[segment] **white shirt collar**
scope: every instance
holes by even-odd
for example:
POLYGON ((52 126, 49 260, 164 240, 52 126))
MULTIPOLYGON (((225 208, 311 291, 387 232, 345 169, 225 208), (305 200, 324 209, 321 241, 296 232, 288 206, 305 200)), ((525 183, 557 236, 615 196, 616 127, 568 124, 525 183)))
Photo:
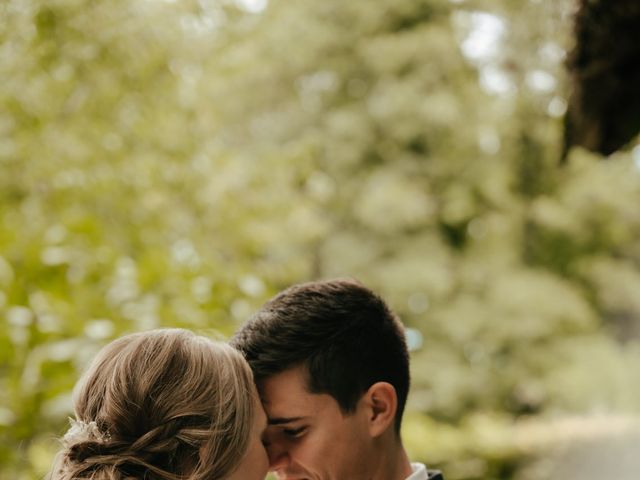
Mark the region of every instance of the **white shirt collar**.
POLYGON ((427 470, 425 465, 420 463, 411 463, 412 470, 412 474, 405 480, 428 480, 428 475, 427 470))

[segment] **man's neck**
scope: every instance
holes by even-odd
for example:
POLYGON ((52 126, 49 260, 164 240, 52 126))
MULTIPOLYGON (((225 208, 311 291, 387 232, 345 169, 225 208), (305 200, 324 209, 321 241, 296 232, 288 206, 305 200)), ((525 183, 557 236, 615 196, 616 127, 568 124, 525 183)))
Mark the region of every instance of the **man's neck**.
POLYGON ((378 463, 378 468, 372 480, 404 480, 412 474, 412 468, 408 457, 402 445, 395 442, 391 447, 380 451, 378 463))

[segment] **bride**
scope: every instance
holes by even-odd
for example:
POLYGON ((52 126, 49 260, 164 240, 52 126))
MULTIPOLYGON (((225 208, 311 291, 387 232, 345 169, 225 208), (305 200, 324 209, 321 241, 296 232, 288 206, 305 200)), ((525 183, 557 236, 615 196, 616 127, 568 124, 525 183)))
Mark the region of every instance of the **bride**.
POLYGON ((261 439, 267 422, 258 398, 251 372, 241 355, 231 347, 179 329, 163 329, 128 335, 114 341, 102 349, 74 390, 75 417, 62 441, 63 445, 47 478, 51 480, 91 479, 96 480, 213 480, 264 480, 269 462, 261 439))

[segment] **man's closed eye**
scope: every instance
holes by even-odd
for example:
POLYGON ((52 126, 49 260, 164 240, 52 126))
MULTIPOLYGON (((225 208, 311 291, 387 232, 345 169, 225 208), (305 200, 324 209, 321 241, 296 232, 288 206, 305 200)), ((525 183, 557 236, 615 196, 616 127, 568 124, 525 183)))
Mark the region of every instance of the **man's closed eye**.
POLYGON ((292 429, 286 428, 282 430, 283 434, 286 436, 290 438, 296 438, 300 436, 306 431, 307 427, 303 426, 298 428, 292 429))

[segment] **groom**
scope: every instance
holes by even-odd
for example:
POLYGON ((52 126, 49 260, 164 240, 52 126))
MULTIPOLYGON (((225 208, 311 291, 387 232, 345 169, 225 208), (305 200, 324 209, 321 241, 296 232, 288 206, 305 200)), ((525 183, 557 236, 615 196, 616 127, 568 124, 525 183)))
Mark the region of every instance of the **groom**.
POLYGON ((283 480, 303 479, 324 480, 443 480, 440 473, 427 470, 424 465, 409 461, 400 437, 401 420, 409 388, 409 357, 402 325, 381 298, 362 285, 352 280, 330 280, 292 286, 268 301, 234 336, 231 343, 244 354, 252 368, 268 419, 268 427, 265 438, 271 469, 283 480))

